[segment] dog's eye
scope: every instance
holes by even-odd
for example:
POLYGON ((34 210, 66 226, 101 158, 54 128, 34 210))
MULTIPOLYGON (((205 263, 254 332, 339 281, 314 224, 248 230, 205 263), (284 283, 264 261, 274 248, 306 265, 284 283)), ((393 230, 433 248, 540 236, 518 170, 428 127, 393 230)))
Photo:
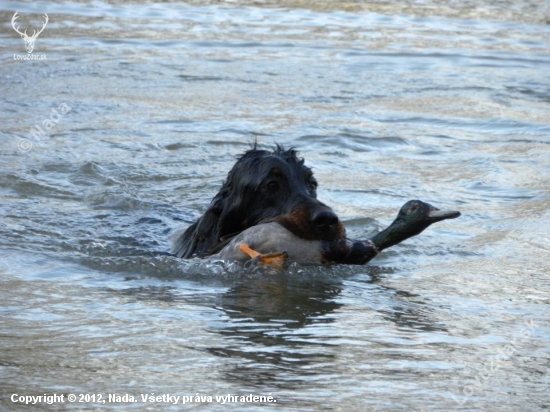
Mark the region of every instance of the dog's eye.
POLYGON ((276 191, 278 190, 280 186, 278 182, 273 181, 269 183, 268 182, 267 188, 271 191, 276 191))

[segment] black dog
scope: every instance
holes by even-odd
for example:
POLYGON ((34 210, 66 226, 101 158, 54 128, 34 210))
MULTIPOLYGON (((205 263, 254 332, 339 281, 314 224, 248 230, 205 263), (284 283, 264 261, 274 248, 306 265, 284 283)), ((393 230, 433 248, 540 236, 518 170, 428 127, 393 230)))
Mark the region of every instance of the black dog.
POLYGON ((316 193, 317 183, 310 168, 304 165, 304 160, 297 157, 297 153, 294 149, 285 150, 280 144, 272 151, 260 150, 255 146, 242 155, 229 173, 225 182, 205 213, 180 236, 175 240, 172 252, 177 256, 184 258, 209 256, 219 249, 225 240, 251 227, 277 218, 277 222, 297 236, 303 239, 331 241, 345 237, 345 230, 337 216, 329 207, 317 200, 316 193))

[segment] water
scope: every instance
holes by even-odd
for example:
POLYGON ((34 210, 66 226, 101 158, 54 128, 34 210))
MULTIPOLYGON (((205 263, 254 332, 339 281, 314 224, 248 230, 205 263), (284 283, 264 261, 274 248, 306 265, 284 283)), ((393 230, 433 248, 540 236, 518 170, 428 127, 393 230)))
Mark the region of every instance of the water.
POLYGON ((404 2, 389 4, 285 2, 261 7, 243 3, 44 2, 5 2, 0 21, 1 218, 0 223, 0 410, 23 410, 11 395, 65 394, 65 402, 34 407, 41 410, 85 409, 154 410, 206 409, 379 411, 386 410, 547 410, 549 389, 550 149, 549 12, 547 2, 404 2), (364 237, 390 223, 400 206, 413 197, 463 212, 462 218, 431 226, 425 233, 386 252, 366 266, 292 267, 285 273, 245 272, 238 265, 180 260, 167 255, 169 234, 201 215, 235 160, 255 138, 265 148, 277 143, 298 148, 320 181, 319 198, 335 208, 353 237, 364 237), (40 14, 47 12, 51 21, 36 42, 34 53, 48 56, 45 61, 17 61, 13 54, 25 54, 24 43, 8 23, 17 9, 22 27, 40 27, 40 14), (67 403, 67 394, 134 394, 136 403, 67 403), (142 403, 140 394, 213 397, 211 402, 181 404, 142 403), (214 397, 228 394, 273 396, 277 403, 221 404, 214 397), (28 131, 51 117, 57 122, 37 140, 28 131))

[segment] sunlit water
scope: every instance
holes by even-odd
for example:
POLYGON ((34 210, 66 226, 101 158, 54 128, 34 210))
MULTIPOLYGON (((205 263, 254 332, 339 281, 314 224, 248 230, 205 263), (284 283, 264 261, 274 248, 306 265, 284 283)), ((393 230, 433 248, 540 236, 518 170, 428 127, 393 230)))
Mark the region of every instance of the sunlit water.
POLYGON ((226 4, 7 2, 0 13, 0 201, 0 410, 23 410, 10 395, 77 394, 157 394, 213 396, 212 403, 194 401, 186 406, 137 402, 132 404, 73 403, 41 404, 36 410, 117 408, 121 410, 200 409, 212 410, 276 408, 295 411, 436 410, 547 410, 550 406, 549 292, 550 246, 550 20, 547 2, 458 2, 445 6, 427 2, 392 4, 281 3, 285 7, 226 4), (298 148, 320 181, 319 197, 337 211, 353 237, 365 237, 390 223, 400 206, 412 197, 462 211, 463 217, 432 226, 421 235, 385 252, 367 266, 291 267, 286 273, 246 272, 236 264, 183 261, 168 255, 170 233, 193 222, 205 209, 235 160, 256 138, 264 148, 278 143, 298 148), (15 61, 13 54, 25 54, 24 43, 9 22, 18 9, 22 28, 40 26, 41 13, 48 12, 49 23, 36 42, 34 53, 48 56, 44 61, 15 61), (220 405, 215 395, 272 395, 277 403, 220 405), (38 139, 28 131, 51 117, 57 122, 38 139))

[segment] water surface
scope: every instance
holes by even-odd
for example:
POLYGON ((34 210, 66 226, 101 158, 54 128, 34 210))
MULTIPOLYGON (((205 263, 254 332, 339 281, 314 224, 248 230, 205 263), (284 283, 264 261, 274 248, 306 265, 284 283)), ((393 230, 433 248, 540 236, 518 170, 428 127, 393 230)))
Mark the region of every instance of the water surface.
POLYGON ((549 408, 550 176, 550 36, 548 4, 541 2, 481 2, 450 5, 414 1, 389 4, 286 2, 261 6, 250 3, 47 2, 5 2, 0 15, 0 200, 0 409, 19 410, 26 407, 10 402, 11 394, 157 394, 213 396, 214 401, 183 405, 75 403, 41 404, 36 410, 94 409, 175 410, 200 408, 210 410, 278 408, 291 411, 438 410, 545 410, 549 408), (319 198, 335 208, 352 237, 365 237, 390 223, 400 206, 413 197, 463 212, 462 218, 434 225, 421 235, 385 252, 366 266, 292 267, 285 273, 249 272, 234 264, 180 260, 168 255, 170 233, 193 222, 205 209, 236 159, 256 138, 263 148, 277 143, 298 148, 320 181, 319 198), (13 54, 25 54, 24 43, 8 23, 17 9, 22 27, 39 27, 42 12, 51 20, 37 41, 34 53, 48 56, 44 61, 14 61, 13 54), (273 395, 277 403, 224 405, 215 402, 216 395, 273 395), (70 107, 39 140, 28 131, 48 119, 63 104, 70 107))

